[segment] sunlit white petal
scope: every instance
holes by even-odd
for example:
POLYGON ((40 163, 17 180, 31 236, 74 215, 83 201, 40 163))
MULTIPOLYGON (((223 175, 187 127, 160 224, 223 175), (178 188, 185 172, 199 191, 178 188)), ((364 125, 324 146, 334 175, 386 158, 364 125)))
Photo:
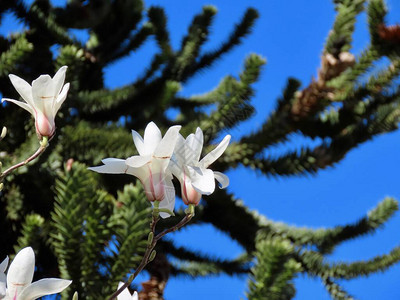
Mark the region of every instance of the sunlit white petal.
POLYGON ((43 296, 52 294, 59 293, 69 286, 73 281, 54 278, 47 278, 34 282, 25 288, 19 295, 17 299, 20 300, 33 300, 43 296))
POLYGON ((178 138, 179 131, 181 128, 181 126, 171 126, 167 131, 162 139, 157 146, 154 151, 154 156, 158 158, 165 158, 169 159, 171 156, 174 150, 177 138, 178 138))
POLYGON ((16 75, 10 74, 9 76, 10 80, 14 87, 24 100, 31 106, 33 106, 32 89, 31 85, 24 80, 17 76, 16 75))
POLYGON ((132 135, 134 143, 139 154, 140 155, 145 155, 144 141, 142 137, 141 137, 139 133, 138 133, 134 130, 132 130, 132 135))
POLYGON ((31 113, 33 115, 35 115, 33 108, 28 104, 24 102, 15 100, 14 99, 4 98, 3 97, 2 102, 4 101, 11 102, 17 105, 31 113))
POLYGON ((12 297, 18 296, 22 291, 25 287, 31 284, 33 278, 35 261, 35 256, 32 247, 26 247, 19 251, 10 265, 7 275, 7 286, 8 294, 12 297))
MULTIPOLYGON (((117 296, 117 300, 138 300, 138 295, 136 291, 131 295, 127 287, 117 296)), ((121 281, 118 286, 118 289, 122 287, 123 283, 121 281)))
POLYGON ((213 170, 196 167, 187 166, 187 167, 193 188, 198 192, 205 195, 209 195, 214 192, 215 188, 215 182, 213 170))
POLYGON ((223 153, 226 149, 229 144, 229 142, 231 137, 232 136, 228 135, 224 137, 224 138, 216 148, 209 153, 200 161, 200 165, 205 168, 206 168, 219 158, 223 153))
POLYGON ((0 264, 0 273, 4 273, 7 268, 9 260, 9 259, 8 255, 0 264))
POLYGON ((143 155, 146 155, 153 154, 155 150, 160 142, 162 138, 161 132, 157 126, 154 122, 151 122, 146 126, 144 134, 144 151, 143 155))
POLYGON ((222 189, 226 188, 229 184, 229 177, 224 174, 220 172, 214 171, 214 176, 216 180, 220 183, 220 186, 218 186, 222 189))

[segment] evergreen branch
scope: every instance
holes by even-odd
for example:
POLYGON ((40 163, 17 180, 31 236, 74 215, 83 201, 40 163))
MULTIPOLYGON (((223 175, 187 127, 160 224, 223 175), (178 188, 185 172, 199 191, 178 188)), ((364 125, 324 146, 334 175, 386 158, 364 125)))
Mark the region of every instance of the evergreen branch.
POLYGON ((300 250, 300 252, 293 255, 296 261, 300 262, 304 268, 305 272, 312 276, 318 276, 322 278, 352 279, 361 276, 367 276, 378 271, 384 271, 394 264, 400 262, 400 247, 396 247, 387 254, 375 257, 371 259, 363 261, 358 261, 351 263, 327 263, 325 257, 318 252, 307 250, 300 250))
POLYGON ((12 72, 15 68, 15 66, 31 52, 33 48, 33 44, 29 43, 24 34, 20 34, 17 38, 14 43, 10 46, 8 50, 0 54, 0 76, 6 76, 12 72))
POLYGON ((118 50, 108 57, 106 61, 104 61, 105 64, 116 61, 117 60, 122 58, 127 55, 131 52, 136 50, 137 49, 142 46, 149 36, 153 33, 154 29, 152 25, 148 23, 145 23, 134 35, 130 37, 122 44, 118 50))
MULTIPOLYGON (((328 87, 331 87, 340 91, 344 89, 351 90, 349 87, 353 86, 357 78, 361 77, 363 75, 370 69, 374 62, 380 58, 380 55, 374 47, 370 46, 365 50, 363 51, 356 60, 355 64, 342 73, 338 76, 333 78, 327 83, 328 87)), ((345 100, 347 96, 343 96, 338 99, 335 91, 335 101, 345 100)))
POLYGON ((213 18, 217 11, 215 7, 211 6, 204 6, 201 14, 195 16, 191 23, 189 27, 187 36, 183 38, 180 51, 177 53, 172 66, 171 65, 173 80, 179 81, 183 78, 188 77, 184 75, 186 69, 190 67, 198 56, 201 46, 205 43, 208 37, 209 33, 209 28, 211 25, 213 18))
POLYGON ((371 38, 371 42, 377 49, 381 49, 382 41, 379 35, 379 27, 385 24, 385 17, 387 13, 387 8, 383 0, 369 0, 367 9, 368 23, 369 27, 369 31, 371 38))
POLYGON ((316 246, 321 253, 330 253, 338 244, 348 240, 356 238, 360 236, 373 233, 379 228, 383 227, 384 223, 398 210, 398 202, 392 198, 386 198, 379 203, 377 207, 372 210, 364 217, 352 224, 325 229, 317 229, 301 228, 293 226, 289 226, 283 223, 270 221, 266 224, 262 226, 257 235, 257 240, 263 240, 268 238, 272 235, 274 236, 278 235, 290 240, 294 244, 300 246, 310 245, 311 246, 316 246))
POLYGON ((246 273, 249 271, 249 260, 242 257, 232 260, 227 260, 215 258, 197 252, 193 252, 183 247, 177 247, 170 241, 163 240, 158 244, 163 253, 167 253, 180 260, 174 264, 175 266, 172 275, 189 275, 194 277, 197 276, 207 276, 207 275, 224 273, 228 275, 234 275, 246 273))
POLYGON ((22 248, 30 246, 36 249, 40 249, 38 246, 43 237, 43 226, 45 222, 44 218, 37 214, 30 214, 26 215, 20 234, 17 241, 17 246, 13 246, 16 253, 22 248))
POLYGON ((86 122, 82 121, 73 127, 71 126, 65 126, 60 136, 60 143, 64 146, 61 150, 63 157, 71 157, 79 161, 91 164, 95 164, 105 157, 128 157, 135 154, 135 148, 132 143, 132 137, 125 129, 115 126, 95 127, 86 122), (84 151, 80 150, 82 149, 87 149, 84 151))
MULTIPOLYGON (((205 140, 211 141, 222 131, 234 127, 240 122, 249 118, 255 109, 249 104, 250 98, 253 94, 253 90, 251 86, 258 78, 262 67, 265 63, 265 60, 260 56, 253 54, 246 59, 244 69, 239 76, 241 81, 231 81, 221 98, 219 106, 207 119, 200 121, 199 127, 203 129, 205 138, 205 140)), ((195 122, 184 129, 186 130, 191 129, 192 132, 193 130, 195 122)))
POLYGON ((286 140, 286 136, 295 129, 289 120, 289 113, 294 97, 300 86, 300 81, 290 77, 283 92, 282 98, 278 99, 278 103, 276 109, 263 124, 262 127, 255 132, 242 138, 239 144, 250 144, 254 145, 253 149, 253 153, 261 150, 276 143, 286 140))
POLYGON ((154 28, 156 41, 162 51, 162 56, 169 57, 173 56, 173 50, 170 43, 170 39, 169 34, 167 30, 167 17, 165 13, 163 8, 155 6, 151 6, 148 11, 148 16, 150 21, 154 28))
POLYGON ((200 56, 195 64, 189 67, 186 74, 186 77, 190 76, 200 70, 210 66, 218 59, 219 59, 226 53, 232 50, 236 46, 240 44, 242 39, 250 33, 255 21, 258 17, 258 12, 252 8, 248 8, 239 23, 235 25, 235 28, 228 38, 226 42, 222 43, 216 50, 208 52, 200 56))
POLYGON ((109 221, 115 239, 110 246, 113 253, 108 259, 110 267, 109 270, 109 282, 110 290, 103 289, 103 294, 108 294, 114 291, 119 282, 136 264, 140 263, 141 257, 145 251, 146 247, 146 242, 145 238, 148 232, 148 225, 150 221, 149 215, 151 211, 148 201, 141 186, 125 185, 123 191, 118 191, 118 196, 117 201, 114 207, 114 211, 109 221))
POLYGON ((344 1, 340 3, 336 6, 337 14, 333 28, 328 37, 325 47, 325 51, 331 54, 336 58, 339 54, 339 53, 348 51, 351 47, 352 37, 351 37, 354 30, 354 25, 356 20, 356 16, 363 10, 364 3, 367 1, 363 0, 353 0, 351 1, 344 1))
POLYGON ((301 271, 301 265, 291 257, 294 250, 293 245, 288 241, 281 238, 275 237, 270 239, 261 241, 256 244, 256 250, 255 255, 258 263, 252 268, 252 277, 249 283, 249 291, 247 295, 249 299, 268 299, 275 300, 292 299, 295 295, 295 291, 292 280, 294 278, 295 274, 301 271))
POLYGON ((26 18, 28 21, 31 28, 39 30, 42 34, 46 34, 51 37, 60 44, 65 45, 69 44, 69 45, 73 44, 81 48, 81 45, 79 41, 73 38, 71 38, 67 31, 57 23, 54 13, 50 10, 45 13, 36 2, 31 6, 26 18))
POLYGON ((350 295, 341 287, 336 283, 333 281, 328 277, 329 278, 322 278, 323 283, 326 289, 329 293, 333 299, 338 300, 353 300, 354 298, 350 295))
POLYGON ((254 250, 256 234, 264 222, 264 218, 256 212, 251 211, 243 205, 242 201, 235 199, 233 195, 229 194, 224 190, 216 190, 212 195, 203 198, 206 202, 203 213, 202 221, 209 223, 218 229, 226 233, 233 239, 237 241, 250 253, 254 250), (241 220, 241 222, 237 222, 237 220, 241 220))

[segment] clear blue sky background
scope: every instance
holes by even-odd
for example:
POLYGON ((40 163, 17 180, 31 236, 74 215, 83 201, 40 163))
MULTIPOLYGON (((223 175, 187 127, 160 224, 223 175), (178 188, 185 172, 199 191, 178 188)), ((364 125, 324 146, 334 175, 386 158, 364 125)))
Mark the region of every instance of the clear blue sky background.
MULTIPOLYGON (((202 93, 214 88, 224 75, 237 75, 241 69, 244 58, 250 53, 257 53, 267 58, 268 63, 263 72, 260 81, 255 85, 256 95, 252 101, 258 112, 251 120, 232 130, 231 135, 236 139, 261 125, 273 108, 289 75, 301 79, 304 87, 316 73, 320 63, 320 56, 324 42, 334 20, 333 4, 328 0, 263 0, 232 1, 224 0, 168 0, 147 0, 146 5, 158 5, 164 7, 169 18, 168 25, 173 45, 177 48, 192 18, 206 4, 214 4, 218 9, 210 40, 204 49, 212 49, 228 36, 233 26, 249 6, 256 8, 261 15, 252 33, 243 44, 227 55, 212 68, 190 81, 181 92, 183 96, 202 93)), ((393 196, 400 200, 399 169, 400 131, 380 136, 352 151, 336 166, 320 172, 316 176, 285 178, 268 178, 245 168, 239 168, 228 173, 231 183, 228 189, 242 199, 246 205, 271 219, 295 225, 314 228, 334 226, 356 221, 386 196, 393 196)), ((210 278, 192 280, 183 278, 172 279, 168 282, 165 299, 239 299, 245 297, 247 278, 219 276, 210 278)), ((371 258, 377 255, 388 253, 392 248, 400 244, 400 213, 388 222, 386 227, 373 235, 343 244, 330 256, 333 261, 351 261, 371 258)), ((215 230, 210 226, 192 226, 172 236, 179 245, 185 245, 194 250, 224 258, 234 258, 242 252, 241 247, 222 233, 215 230)), ((400 263, 384 273, 343 283, 344 287, 358 299, 400 299, 400 263)), ((107 86, 112 88, 132 82, 145 68, 155 50, 155 41, 149 41, 144 48, 110 67, 105 75, 107 86)), ((296 299, 330 299, 319 279, 298 276, 295 280, 297 291, 296 299)), ((357 55, 368 43, 366 15, 362 14, 358 19, 352 52, 357 55)), ((293 143, 272 150, 270 154, 277 154, 283 151, 321 142, 306 140, 293 135, 293 143)), ((389 24, 400 23, 400 0, 387 0, 390 11, 388 18, 389 24)), ((23 27, 10 16, 6 18, 0 28, 1 33, 14 31, 23 27)), ((85 32, 75 32, 78 36, 85 38, 85 32)), ((66 1, 54 0, 54 4, 61 5, 66 1)))

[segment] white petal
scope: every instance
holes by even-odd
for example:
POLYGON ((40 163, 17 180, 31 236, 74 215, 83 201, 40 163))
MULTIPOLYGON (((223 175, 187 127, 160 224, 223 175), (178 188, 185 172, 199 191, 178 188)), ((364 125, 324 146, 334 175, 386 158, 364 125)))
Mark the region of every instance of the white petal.
POLYGON ((144 141, 142 137, 141 137, 139 133, 138 133, 134 130, 132 130, 132 134, 133 140, 137 150, 140 155, 145 155, 144 141))
POLYGON ((53 104, 57 96, 54 92, 54 85, 53 81, 50 76, 46 74, 47 75, 42 75, 38 78, 32 82, 32 93, 34 105, 37 109, 43 112, 46 116, 53 115, 53 104))
POLYGON ((125 161, 127 165, 134 168, 138 168, 142 167, 146 164, 150 162, 152 158, 152 156, 148 155, 146 156, 134 156, 130 157, 125 161))
POLYGON ((106 173, 113 174, 126 173, 128 167, 123 159, 111 158, 107 158, 101 161, 105 164, 102 166, 94 167, 90 167, 87 169, 100 173, 106 173))
POLYGON ((220 183, 220 188, 222 189, 226 188, 229 184, 229 177, 224 174, 220 172, 214 171, 214 176, 216 180, 220 183))
POLYGON ((182 126, 178 125, 177 126, 173 126, 169 128, 162 139, 157 146, 154 152, 154 156, 158 157, 159 158, 170 158, 174 150, 178 137, 180 128, 182 126))
MULTIPOLYGON (((128 289, 129 288, 125 288, 117 297, 117 300, 131 300, 132 298, 132 297, 128 289)), ((123 282, 119 282, 118 289, 120 289, 123 285, 124 283, 123 282)))
POLYGON ((187 166, 187 170, 189 171, 189 174, 193 188, 198 192, 202 194, 209 195, 214 192, 215 188, 215 180, 213 171, 211 170, 197 167, 187 166))
MULTIPOLYGON (((170 174, 164 181, 165 192, 165 196, 158 206, 161 208, 165 208, 173 212, 174 211, 175 203, 175 190, 174 186, 172 182, 172 177, 170 174)), ((160 212, 161 219, 162 218, 167 218, 171 216, 170 214, 164 212, 160 212)))
POLYGON ((178 134, 178 137, 175 146, 174 151, 172 155, 172 159, 174 159, 178 165, 183 166, 185 163, 186 165, 185 152, 185 140, 181 134, 178 134))
POLYGON ((65 84, 61 91, 61 92, 57 97, 55 103, 54 101, 53 110, 53 115, 55 116, 63 103, 66 99, 70 86, 70 84, 68 83, 66 84, 65 84))
POLYGON ((3 299, 5 297, 6 293, 6 277, 4 273, 0 273, 0 299, 3 299))
POLYGON ((53 80, 54 90, 53 92, 55 96, 56 95, 60 94, 60 92, 64 84, 66 71, 67 70, 67 66, 64 66, 60 68, 54 76, 52 80, 53 80))
POLYGON ((24 80, 17 76, 10 73, 9 77, 13 85, 17 91, 26 102, 32 106, 34 105, 32 93, 32 89, 31 85, 24 80))
POLYGON ((229 143, 231 137, 232 136, 228 135, 224 137, 224 138, 217 147, 205 156, 200 162, 200 166, 206 168, 219 158, 226 149, 229 143))
POLYGON ((31 283, 33 278, 35 261, 35 256, 32 247, 26 247, 19 251, 10 265, 7 275, 7 287, 9 296, 13 299, 16 294, 19 295, 23 289, 31 283))
POLYGON ((185 160, 186 160, 185 164, 189 165, 193 165, 198 163, 199 161, 203 146, 203 134, 202 130, 198 127, 195 134, 190 134, 187 138, 185 144, 185 160))
POLYGON ((35 282, 25 288, 17 298, 19 300, 33 300, 43 296, 52 294, 59 293, 69 286, 72 282, 71 280, 67 280, 55 278, 46 278, 35 282))
POLYGON ((28 104, 24 102, 15 100, 14 99, 4 98, 3 97, 2 102, 4 101, 11 102, 21 107, 29 112, 34 116, 35 116, 35 113, 33 108, 28 104))
POLYGON ((9 260, 9 257, 8 256, 1 262, 0 267, 0 273, 4 273, 7 268, 9 260))
POLYGON ((152 155, 160 142, 162 138, 161 132, 157 126, 154 122, 150 122, 146 127, 145 129, 144 136, 144 155, 152 155))
POLYGON ((138 299, 138 294, 135 290, 132 296, 132 300, 138 300, 139 298, 138 299))

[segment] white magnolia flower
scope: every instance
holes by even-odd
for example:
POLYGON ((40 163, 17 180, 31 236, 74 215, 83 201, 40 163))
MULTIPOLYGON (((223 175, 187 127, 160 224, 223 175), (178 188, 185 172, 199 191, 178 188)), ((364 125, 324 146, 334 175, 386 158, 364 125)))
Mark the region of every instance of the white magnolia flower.
POLYGON ((202 195, 209 195, 215 191, 215 179, 221 184, 220 188, 226 188, 229 184, 229 178, 222 173, 210 170, 208 167, 221 156, 228 146, 231 136, 229 135, 225 136, 218 146, 204 157, 204 158, 199 161, 203 146, 203 131, 198 127, 195 134, 191 134, 185 139, 179 134, 172 159, 171 159, 169 167, 174 175, 177 177, 181 185, 182 198, 185 204, 198 204, 202 195))
POLYGON ((55 131, 55 117, 59 109, 66 98, 69 87, 69 83, 64 85, 65 75, 67 67, 63 66, 58 71, 52 79, 49 75, 42 75, 32 82, 32 86, 24 80, 17 76, 12 74, 9 75, 10 80, 17 91, 25 102, 7 98, 3 98, 2 101, 8 101, 16 104, 28 111, 34 116, 36 131, 41 139, 42 136, 52 137, 55 131))
MULTIPOLYGON (((138 293, 136 291, 131 295, 127 287, 117 296, 117 300, 138 300, 138 293)), ((125 283, 121 282, 120 282, 118 286, 118 289, 125 283)))
MULTIPOLYGON (((26 247, 18 252, 10 266, 7 273, 7 288, 5 297, 1 298, 0 299, 9 300, 33 300, 43 296, 58 293, 68 287, 72 281, 55 278, 46 278, 32 283, 35 265, 35 258, 33 250, 31 247, 26 247)), ((5 267, 2 262, 1 268, 5 267)))
MULTIPOLYGON (((174 208, 175 200, 175 191, 172 182, 172 174, 167 168, 175 146, 181 126, 173 126, 169 128, 163 138, 159 129, 154 122, 150 122, 145 129, 144 136, 144 140, 136 131, 132 130, 133 140, 139 155, 130 157, 126 160, 114 158, 109 158, 102 160, 103 166, 88 168, 91 170, 101 173, 109 173, 111 174, 124 173, 132 175, 138 178, 142 182, 148 200, 152 202, 159 201, 159 208, 163 209, 167 209, 172 212, 174 208)), ((160 212, 160 216, 164 218, 171 216, 168 213, 160 212)))

